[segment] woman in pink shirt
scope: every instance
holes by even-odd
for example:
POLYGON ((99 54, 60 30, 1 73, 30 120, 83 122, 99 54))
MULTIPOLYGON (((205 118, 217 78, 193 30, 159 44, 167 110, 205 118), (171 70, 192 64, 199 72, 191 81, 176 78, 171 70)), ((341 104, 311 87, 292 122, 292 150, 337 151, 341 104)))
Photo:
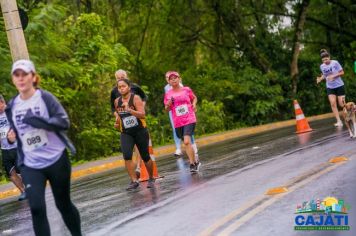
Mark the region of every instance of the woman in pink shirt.
POLYGON ((183 140, 183 142, 186 147, 186 152, 189 158, 191 172, 197 172, 200 166, 200 162, 195 162, 194 151, 192 147, 191 135, 193 135, 196 123, 196 117, 195 112, 196 110, 197 98, 193 92, 189 87, 180 87, 180 77, 178 73, 173 71, 168 76, 169 84, 173 87, 165 95, 164 99, 165 109, 168 111, 172 111, 172 116, 175 130, 178 137, 183 140))

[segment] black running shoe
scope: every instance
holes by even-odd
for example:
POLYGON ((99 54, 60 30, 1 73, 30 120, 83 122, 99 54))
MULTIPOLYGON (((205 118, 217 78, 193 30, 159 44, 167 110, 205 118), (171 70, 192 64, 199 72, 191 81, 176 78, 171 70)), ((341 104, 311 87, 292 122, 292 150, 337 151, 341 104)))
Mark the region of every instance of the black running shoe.
POLYGON ((151 177, 148 181, 147 186, 147 188, 154 188, 155 179, 153 177, 151 180, 151 177))
POLYGON ((130 191, 128 190, 133 190, 138 188, 139 186, 139 182, 135 182, 137 181, 133 182, 130 182, 130 183, 126 189, 126 190, 130 191))
POLYGON ((195 164, 190 164, 190 172, 195 173, 193 172, 197 172, 197 169, 195 164))

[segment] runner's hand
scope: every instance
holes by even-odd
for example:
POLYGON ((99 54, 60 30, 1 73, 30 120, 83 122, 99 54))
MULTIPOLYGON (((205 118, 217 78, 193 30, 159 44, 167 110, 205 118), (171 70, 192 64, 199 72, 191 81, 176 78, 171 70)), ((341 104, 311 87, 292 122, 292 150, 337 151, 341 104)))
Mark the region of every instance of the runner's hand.
POLYGON ((322 76, 318 77, 317 78, 317 84, 318 84, 322 81, 324 77, 322 76))
POLYGON ((7 134, 7 140, 8 138, 9 142, 14 143, 16 140, 16 136, 15 132, 11 129, 10 129, 7 134))
POLYGON ((116 129, 120 129, 121 124, 120 126, 120 120, 119 119, 121 118, 117 117, 115 122, 114 127, 116 129))
POLYGON ((325 78, 329 81, 332 81, 336 78, 332 75, 330 75, 325 78))
POLYGON ((172 103, 172 99, 169 99, 166 105, 166 107, 171 107, 172 103))
POLYGON ((129 111, 130 110, 129 106, 127 102, 123 102, 123 104, 122 104, 124 108, 125 111, 129 111))

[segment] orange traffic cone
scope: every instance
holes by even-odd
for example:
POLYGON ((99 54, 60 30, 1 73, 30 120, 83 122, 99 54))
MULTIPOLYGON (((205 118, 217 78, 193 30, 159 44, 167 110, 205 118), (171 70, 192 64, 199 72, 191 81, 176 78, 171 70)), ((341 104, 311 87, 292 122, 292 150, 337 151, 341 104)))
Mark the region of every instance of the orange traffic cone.
POLYGON ((312 131, 312 130, 309 125, 307 120, 304 115, 302 110, 297 101, 298 100, 294 100, 294 106, 296 118, 296 129, 297 129, 296 133, 298 134, 312 131))
MULTIPOLYGON (((152 142, 150 137, 149 142, 149 152, 151 159, 153 163, 153 177, 156 179, 165 177, 163 176, 159 176, 157 167, 153 151, 152 142)), ((143 181, 147 181, 149 178, 148 172, 142 160, 140 169, 140 177, 139 181, 141 182, 143 181)))

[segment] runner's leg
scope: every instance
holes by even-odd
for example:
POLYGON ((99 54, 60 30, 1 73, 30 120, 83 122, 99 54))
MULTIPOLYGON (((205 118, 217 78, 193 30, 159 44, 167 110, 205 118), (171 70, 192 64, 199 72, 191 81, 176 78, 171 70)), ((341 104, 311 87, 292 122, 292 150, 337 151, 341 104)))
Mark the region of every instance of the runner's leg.
POLYGON ((338 103, 341 108, 343 108, 346 103, 345 99, 345 95, 340 96, 336 97, 338 98, 338 103))
POLYGON ((147 129, 142 129, 135 134, 135 143, 138 148, 139 151, 143 160, 148 173, 150 179, 153 179, 153 163, 150 157, 148 146, 149 146, 149 135, 147 129))
POLYGON ((71 165, 65 150, 62 156, 56 163, 45 169, 47 175, 49 180, 54 197, 56 205, 62 216, 64 222, 69 230, 73 236, 81 236, 81 224, 79 212, 72 202, 70 196, 70 187, 71 165))
POLYGON ((125 133, 121 133, 121 147, 125 161, 125 166, 129 176, 132 182, 136 182, 137 181, 137 177, 135 171, 135 165, 133 161, 132 162, 133 149, 135 144, 134 137, 130 135, 125 133))
POLYGON ((172 116, 172 112, 170 111, 169 110, 169 115, 170 123, 172 128, 174 141, 175 143, 176 148, 175 155, 182 155, 181 146, 181 140, 176 134, 175 130, 172 116))
POLYGON ((33 169, 25 166, 21 170, 22 176, 26 187, 26 191, 32 217, 34 231, 37 236, 41 235, 42 236, 50 235, 50 231, 49 224, 47 217, 46 210, 45 195, 46 177, 42 170, 33 169))
POLYGON ((336 99, 336 95, 332 94, 329 94, 328 97, 331 107, 332 110, 335 117, 337 121, 337 123, 341 123, 341 122, 338 109, 337 106, 336 99))
POLYGON ((10 178, 13 183, 20 191, 22 194, 25 191, 21 176, 17 174, 15 168, 13 168, 10 173, 10 178))
POLYGON ((191 135, 191 139, 192 147, 194 151, 195 161, 197 164, 200 160, 199 159, 199 157, 197 145, 195 141, 195 139, 194 135, 195 134, 191 135))
POLYGON ((192 147, 191 140, 191 136, 189 135, 184 135, 184 144, 186 148, 186 152, 188 156, 190 164, 195 164, 195 160, 194 151, 192 147))
POLYGON ((138 149, 137 146, 137 145, 134 146, 134 150, 136 157, 136 167, 135 172, 138 179, 140 178, 141 164, 142 159, 138 149))
POLYGON ((17 157, 17 150, 15 147, 14 149, 4 150, 2 150, 3 165, 7 175, 10 179, 11 181, 20 191, 22 194, 24 191, 24 187, 21 176, 17 173, 20 173, 19 169, 16 167, 17 157))

